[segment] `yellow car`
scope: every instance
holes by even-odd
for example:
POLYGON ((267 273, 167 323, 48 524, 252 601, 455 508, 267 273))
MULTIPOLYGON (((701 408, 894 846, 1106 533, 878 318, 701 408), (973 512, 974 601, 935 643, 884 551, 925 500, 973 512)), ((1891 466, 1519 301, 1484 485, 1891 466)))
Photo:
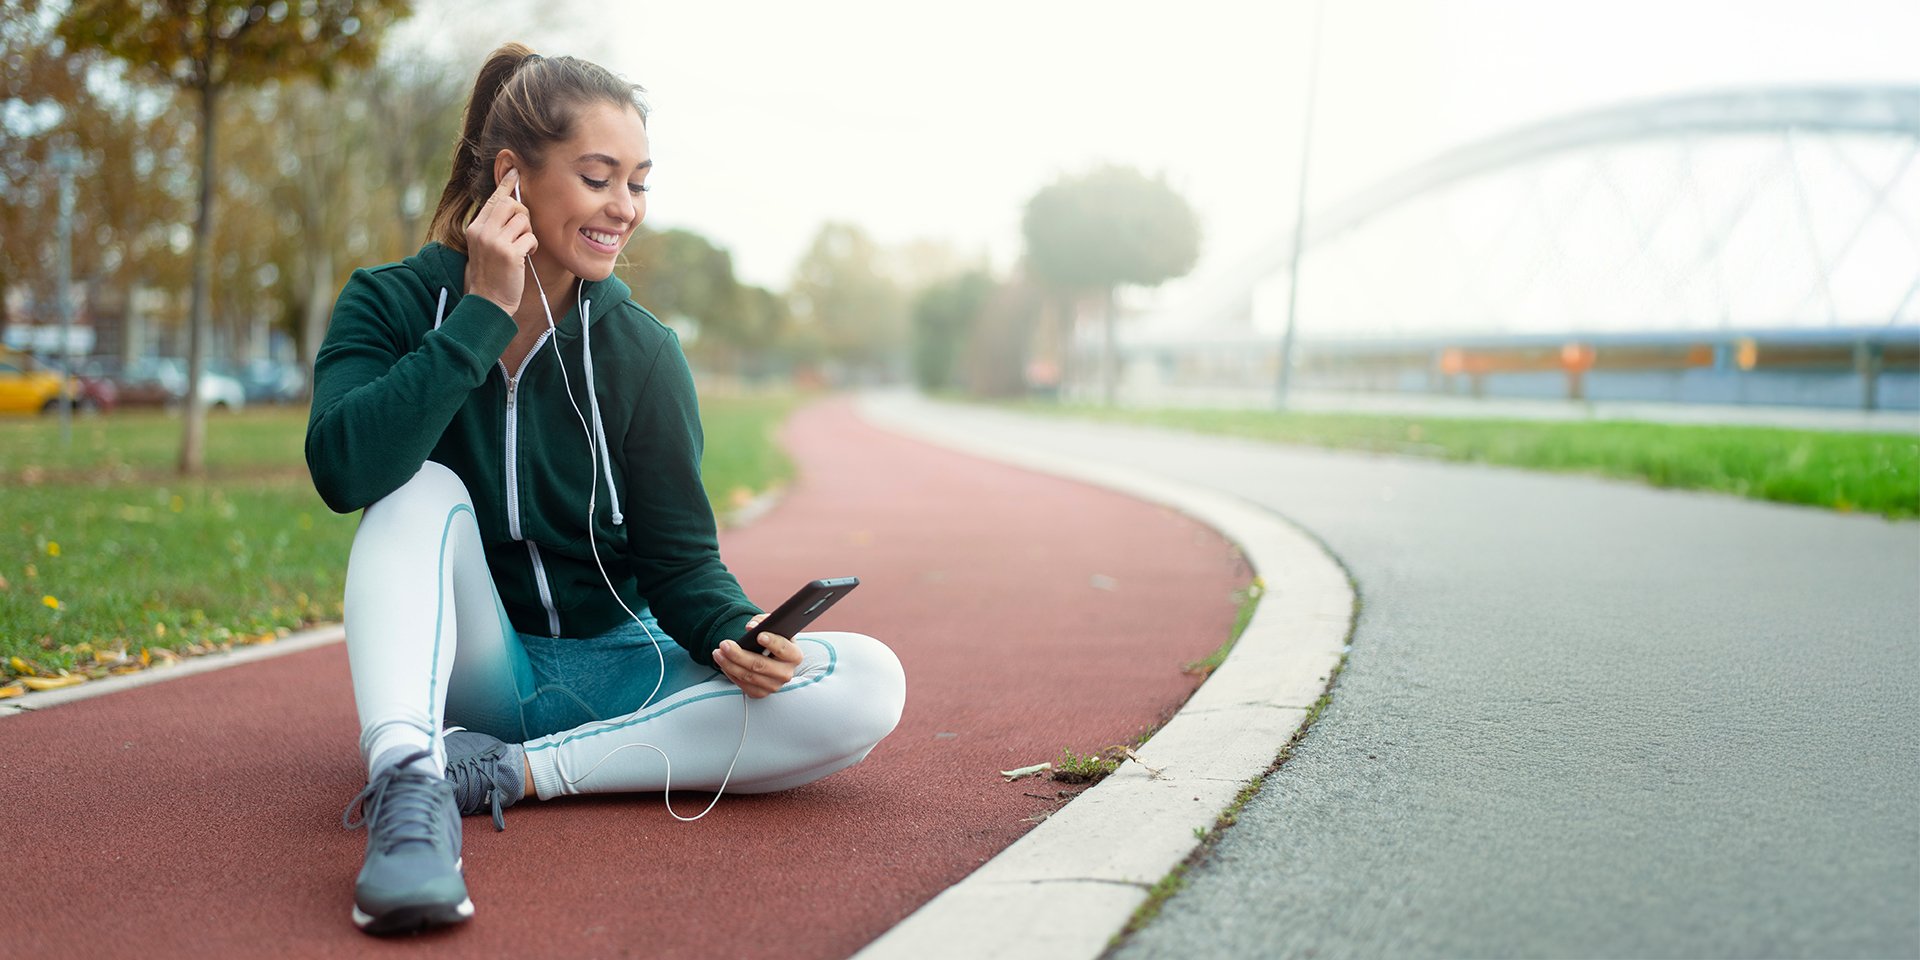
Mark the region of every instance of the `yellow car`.
MULTIPOLYGON (((59 374, 42 367, 23 354, 9 350, 0 354, 0 414, 13 413, 33 414, 58 412, 61 387, 61 378, 59 374)), ((69 378, 70 396, 77 405, 81 396, 81 388, 78 380, 69 378)))

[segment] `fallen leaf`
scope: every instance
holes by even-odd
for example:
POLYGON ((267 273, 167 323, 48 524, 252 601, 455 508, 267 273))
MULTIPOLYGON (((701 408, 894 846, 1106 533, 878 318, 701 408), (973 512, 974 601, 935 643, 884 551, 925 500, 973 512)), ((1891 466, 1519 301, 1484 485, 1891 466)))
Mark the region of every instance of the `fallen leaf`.
POLYGON ((1028 776, 1036 775, 1050 771, 1053 765, 1049 762, 1043 762, 1038 764, 1018 768, 1011 770, 1003 770, 998 772, 1010 782, 1028 776))
POLYGON ((15 681, 0 686, 0 699, 10 698, 20 696, 28 692, 26 687, 22 682, 15 681))
POLYGON ((86 682, 86 677, 72 675, 57 677, 23 677, 18 682, 25 684, 29 689, 40 691, 56 689, 77 685, 86 682))

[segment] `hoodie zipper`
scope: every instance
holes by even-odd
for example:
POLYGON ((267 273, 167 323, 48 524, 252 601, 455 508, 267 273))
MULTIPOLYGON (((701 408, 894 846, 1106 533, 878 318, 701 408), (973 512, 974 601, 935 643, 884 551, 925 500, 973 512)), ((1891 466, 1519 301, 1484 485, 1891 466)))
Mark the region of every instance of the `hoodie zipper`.
POLYGON ((540 351, 553 332, 549 329, 538 338, 521 362, 518 371, 509 373, 503 361, 497 361, 506 379, 507 389, 504 458, 509 533, 512 538, 525 542, 528 548, 537 589, 548 620, 551 636, 560 637, 560 623, 537 545, 523 537, 520 523, 517 460, 518 432, 518 384, 528 365, 540 351))

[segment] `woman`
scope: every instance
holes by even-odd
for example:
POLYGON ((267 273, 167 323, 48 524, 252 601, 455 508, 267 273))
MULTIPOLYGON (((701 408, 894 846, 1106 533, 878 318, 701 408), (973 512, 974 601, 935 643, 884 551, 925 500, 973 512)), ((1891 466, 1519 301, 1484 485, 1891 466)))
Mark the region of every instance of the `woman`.
POLYGON ((500 829, 505 805, 575 793, 683 789, 763 793, 806 783, 857 762, 896 725, 905 698, 902 669, 888 648, 860 634, 761 635, 764 656, 736 643, 763 615, 723 564, 698 469, 703 441, 691 374, 674 334, 633 301, 612 268, 644 216, 650 157, 641 90, 590 62, 540 57, 513 43, 492 53, 479 73, 428 243, 408 260, 356 271, 339 298, 317 364, 306 455, 318 492, 335 511, 366 510, 351 550, 345 592, 347 645, 369 782, 342 820, 369 830, 366 860, 356 882, 353 920, 370 933, 400 932, 464 920, 474 912, 460 872, 460 815, 490 810, 500 829))

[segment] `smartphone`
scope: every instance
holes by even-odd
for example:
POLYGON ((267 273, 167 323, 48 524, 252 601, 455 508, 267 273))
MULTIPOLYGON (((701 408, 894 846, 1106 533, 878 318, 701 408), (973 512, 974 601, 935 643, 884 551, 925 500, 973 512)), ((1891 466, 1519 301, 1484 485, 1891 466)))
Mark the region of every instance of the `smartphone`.
POLYGON ((857 576, 840 578, 815 580, 804 586, 780 605, 764 620, 739 641, 742 648, 750 652, 766 653, 757 640, 762 631, 790 639, 809 625, 843 596, 859 584, 857 576))

